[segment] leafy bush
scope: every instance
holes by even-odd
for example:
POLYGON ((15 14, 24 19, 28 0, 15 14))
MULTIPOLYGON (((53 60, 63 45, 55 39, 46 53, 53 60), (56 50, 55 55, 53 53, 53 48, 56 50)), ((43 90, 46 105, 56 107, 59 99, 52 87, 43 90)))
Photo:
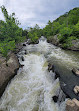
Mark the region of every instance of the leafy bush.
POLYGON ((6 57, 7 57, 7 55, 10 50, 13 51, 15 48, 15 44, 18 44, 16 43, 21 42, 25 40, 27 38, 24 36, 22 36, 23 30, 22 28, 19 28, 20 23, 19 22, 15 17, 15 13, 13 13, 10 15, 8 15, 8 13, 5 7, 3 6, 0 7, 4 16, 5 20, 5 21, 0 20, 0 53, 4 54, 2 55, 6 57))
POLYGON ((15 48, 15 41, 8 41, 10 42, 6 42, 0 43, 0 52, 4 55, 2 56, 7 57, 7 55, 9 51, 13 51, 15 48))

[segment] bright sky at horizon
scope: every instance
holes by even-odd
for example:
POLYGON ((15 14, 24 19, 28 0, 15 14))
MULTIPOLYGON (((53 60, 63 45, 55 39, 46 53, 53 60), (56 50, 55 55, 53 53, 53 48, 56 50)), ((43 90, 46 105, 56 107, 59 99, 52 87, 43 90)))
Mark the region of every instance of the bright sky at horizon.
MULTIPOLYGON (((13 12, 15 12, 16 17, 17 17, 21 24, 20 28, 21 26, 24 29, 28 27, 32 27, 36 25, 34 24, 38 24, 41 28, 45 26, 47 24, 48 20, 52 21, 59 17, 59 16, 65 14, 63 13, 67 12, 72 9, 76 7, 79 7, 79 0, 0 0, 0 6, 3 5, 4 5, 9 13, 10 15, 13 12)), ((2 13, 0 9, 0 20, 4 20, 3 14, 2 13)))

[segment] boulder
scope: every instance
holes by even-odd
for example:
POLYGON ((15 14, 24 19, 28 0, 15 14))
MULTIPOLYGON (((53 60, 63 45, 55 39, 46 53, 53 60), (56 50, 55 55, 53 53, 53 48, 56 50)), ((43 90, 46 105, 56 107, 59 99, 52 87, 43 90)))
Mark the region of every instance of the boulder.
POLYGON ((58 101, 58 96, 53 96, 52 98, 55 103, 58 101))
POLYGON ((56 34, 58 35, 50 36, 47 40, 48 42, 53 44, 57 46, 59 46, 59 41, 58 36, 61 34, 56 34))
POLYGON ((23 46, 25 46, 27 45, 23 43, 23 46))
POLYGON ((79 86, 75 86, 74 88, 74 92, 75 94, 79 94, 79 86))
POLYGON ((79 51, 79 39, 75 39, 77 40, 72 40, 72 46, 68 48, 75 51, 79 51))
POLYGON ((66 103, 66 111, 79 111, 79 101, 78 100, 74 98, 75 99, 70 100, 72 99, 68 99, 66 103))
POLYGON ((54 64, 53 66, 50 62, 48 65, 48 70, 50 73, 51 69, 54 73, 54 64))
POLYGON ((7 63, 7 66, 6 63, 6 59, 4 57, 0 56, 0 98, 3 93, 9 81, 14 77, 16 73, 18 68, 19 68, 19 63, 17 58, 15 54, 14 53, 10 53, 9 56, 7 63))
POLYGON ((79 76, 79 70, 75 68, 73 68, 72 71, 75 75, 79 76))

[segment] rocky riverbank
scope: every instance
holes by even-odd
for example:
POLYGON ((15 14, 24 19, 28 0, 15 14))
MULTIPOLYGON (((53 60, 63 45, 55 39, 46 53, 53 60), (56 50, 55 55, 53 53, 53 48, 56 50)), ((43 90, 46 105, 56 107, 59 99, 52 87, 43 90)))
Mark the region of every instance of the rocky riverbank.
POLYGON ((19 69, 19 62, 15 54, 13 53, 9 53, 7 63, 6 65, 6 59, 0 55, 0 97, 1 97, 7 85, 13 77, 17 74, 17 70, 19 69))
POLYGON ((74 51, 79 51, 79 39, 73 40, 71 40, 71 45, 70 45, 65 48, 62 43, 61 44, 58 38, 59 34, 56 35, 52 37, 49 37, 47 40, 48 42, 55 45, 64 49, 66 49, 74 51))
POLYGON ((0 53, 0 98, 2 96, 3 92, 4 92, 6 87, 7 87, 8 84, 15 75, 16 75, 19 68, 20 67, 22 67, 19 62, 18 59, 17 55, 15 54, 19 53, 19 50, 20 52, 25 45, 26 43, 26 41, 23 43, 18 43, 16 46, 16 50, 14 52, 10 52, 9 51, 8 56, 7 61, 5 57, 3 57, 0 53))
MULTIPOLYGON (((66 111, 79 111, 79 100, 77 100, 79 97, 79 86, 75 86, 73 89, 73 92, 74 94, 72 98, 69 91, 68 93, 66 89, 65 91, 63 84, 62 86, 61 80, 60 82, 61 88, 65 95, 67 99, 68 97, 68 100, 66 102, 66 111), (70 98, 72 99, 69 99, 70 98)), ((55 72, 55 79, 60 78, 60 74, 55 71, 54 65, 53 65, 49 63, 48 66, 48 71, 52 70, 50 71, 55 72)), ((59 97, 57 96, 56 97, 55 95, 54 100, 56 103, 59 97)), ((74 69, 72 69, 72 72, 76 74, 76 72, 77 72, 79 71, 75 69, 75 72, 74 69)))

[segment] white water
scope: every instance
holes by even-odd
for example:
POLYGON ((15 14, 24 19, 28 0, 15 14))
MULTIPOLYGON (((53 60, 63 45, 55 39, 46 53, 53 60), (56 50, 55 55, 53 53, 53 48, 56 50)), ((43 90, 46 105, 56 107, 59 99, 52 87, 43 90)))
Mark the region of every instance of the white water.
POLYGON ((54 76, 55 74, 51 72, 48 72, 48 66, 47 59, 51 58, 49 57, 53 57, 57 60, 61 62, 65 61, 64 62, 64 64, 68 63, 72 68, 72 65, 73 63, 77 65, 79 64, 76 61, 75 63, 75 59, 73 56, 71 57, 63 52, 62 52, 60 48, 55 49, 57 48, 56 47, 47 43, 46 40, 41 40, 40 39, 39 44, 35 45, 28 45, 23 49, 26 50, 27 50, 28 55, 24 55, 22 54, 25 52, 24 51, 19 53, 21 54, 19 56, 23 55, 24 59, 26 61, 21 61, 19 57, 19 59, 20 63, 24 65, 24 67, 19 69, 18 73, 15 77, 7 87, 6 90, 3 95, 0 101, 0 111, 65 111, 65 101, 59 102, 62 98, 63 94, 60 88, 59 79, 54 80, 54 76), (53 102, 52 97, 55 95, 59 95, 59 99, 57 103, 54 103, 54 100, 53 102), (46 56, 47 58, 44 57, 46 56))

